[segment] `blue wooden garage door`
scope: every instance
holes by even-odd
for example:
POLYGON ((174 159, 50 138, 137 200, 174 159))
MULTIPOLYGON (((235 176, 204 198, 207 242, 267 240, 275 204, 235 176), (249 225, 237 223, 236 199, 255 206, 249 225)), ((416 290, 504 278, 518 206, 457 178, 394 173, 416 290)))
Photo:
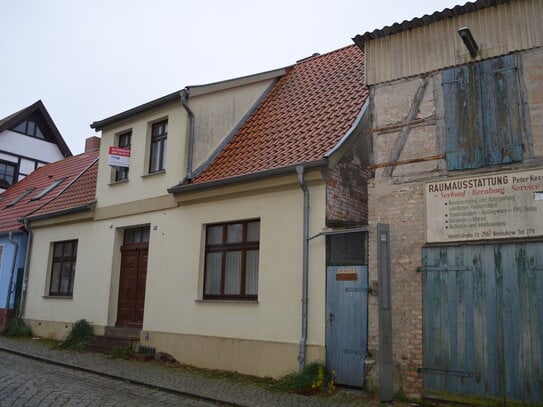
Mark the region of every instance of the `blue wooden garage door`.
POLYGON ((423 249, 423 307, 424 335, 423 386, 425 395, 443 398, 473 396, 496 399, 504 402, 516 400, 531 404, 543 404, 543 243, 527 243, 523 244, 500 244, 433 247, 423 249))

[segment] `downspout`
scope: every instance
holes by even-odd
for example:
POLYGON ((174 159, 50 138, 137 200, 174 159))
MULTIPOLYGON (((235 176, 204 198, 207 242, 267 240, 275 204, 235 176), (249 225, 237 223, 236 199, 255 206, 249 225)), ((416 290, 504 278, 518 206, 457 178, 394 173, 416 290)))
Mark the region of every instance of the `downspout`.
POLYGON ((187 160, 186 175, 186 179, 190 182, 193 176, 193 151, 194 147, 195 127, 195 118, 194 114, 188 105, 187 98, 188 100, 188 91, 186 88, 180 91, 181 103, 184 108, 189 116, 189 128, 188 151, 187 160))
POLYGON ((296 167, 296 169, 300 186, 303 192, 303 259, 302 282, 302 316, 301 337, 299 345, 299 352, 298 359, 300 372, 305 368, 306 364, 307 337, 308 327, 308 279, 309 275, 308 260, 309 230, 309 191, 304 178, 305 168, 301 165, 296 167))
POLYGON ((27 245, 26 256, 24 266, 23 280, 21 296, 18 316, 23 317, 24 315, 26 300, 26 294, 27 290, 29 269, 32 246, 33 235, 31 230, 26 219, 23 220, 24 227, 27 233, 27 245))
POLYGON ((4 313, 4 327, 7 322, 8 316, 8 311, 10 303, 11 297, 12 287, 15 270, 17 257, 18 253, 19 245, 13 238, 12 231, 10 231, 8 237, 9 241, 14 247, 14 251, 11 268, 7 294, 6 295, 6 301, 4 313))

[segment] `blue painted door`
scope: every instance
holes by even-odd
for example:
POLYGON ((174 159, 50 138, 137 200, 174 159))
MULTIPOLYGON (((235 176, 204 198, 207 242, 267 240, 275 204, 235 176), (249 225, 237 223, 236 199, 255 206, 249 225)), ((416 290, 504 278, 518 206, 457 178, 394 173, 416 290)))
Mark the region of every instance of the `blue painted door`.
POLYGON ((367 304, 368 282, 367 266, 328 266, 327 271, 326 319, 326 359, 327 367, 335 372, 335 383, 354 386, 362 386, 364 381, 364 362, 367 350, 367 318, 368 308, 367 304))
POLYGON ((423 310, 424 334, 423 387, 426 395, 440 397, 447 394, 468 395, 499 400, 503 403, 515 401, 539 405, 543 403, 543 243, 471 245, 423 248, 423 310))

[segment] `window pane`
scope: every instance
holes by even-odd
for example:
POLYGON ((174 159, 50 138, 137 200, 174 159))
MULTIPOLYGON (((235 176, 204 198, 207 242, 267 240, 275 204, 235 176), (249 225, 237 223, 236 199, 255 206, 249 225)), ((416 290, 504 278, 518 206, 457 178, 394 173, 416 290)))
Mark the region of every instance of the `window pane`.
POLYGON ((226 252, 226 264, 225 281, 224 294, 231 295, 240 295, 241 277, 241 267, 242 251, 236 251, 234 252, 226 252))
POLYGON ((160 152, 158 143, 153 143, 153 144, 151 148, 151 159, 150 172, 156 172, 160 170, 160 152))
POLYGON ((150 229, 149 227, 145 227, 143 228, 142 229, 142 234, 141 241, 144 242, 148 242, 150 239, 150 229))
POLYGON ((241 242, 243 239, 243 225, 241 224, 231 224, 227 226, 227 243, 234 243, 241 242))
POLYGON ((75 277, 75 268, 76 266, 74 261, 71 265, 71 276, 70 280, 69 293, 71 294, 73 293, 73 289, 75 277))
POLYGON ((60 289, 60 293, 65 294, 69 294, 70 292, 72 267, 72 263, 68 262, 67 262, 63 264, 61 278, 60 289))
POLYGON ((260 222, 252 222, 247 224, 247 241, 259 241, 260 239, 260 222))
POLYGON ((259 254, 259 250, 249 250, 246 254, 246 270, 245 293, 247 295, 257 295, 258 291, 258 276, 259 254))
POLYGON ((207 243, 208 245, 221 244, 222 240, 223 226, 209 226, 207 229, 207 243))
POLYGON ((142 232, 141 228, 135 228, 134 230, 133 243, 139 243, 141 242, 142 232))
POLYGON ((27 134, 33 136, 35 132, 35 123, 31 121, 28 122, 27 134))
POLYGON ((50 292, 53 293, 58 293, 59 286, 60 282, 60 273, 61 263, 54 263, 53 266, 51 276, 51 288, 50 292))
POLYGON ((14 130, 18 132, 25 133, 26 129, 26 121, 21 123, 14 128, 14 130))
POLYGON ((55 243, 54 248, 54 257, 62 257, 63 249, 63 244, 61 243, 55 243))
POLYGON ((64 244, 64 248, 63 253, 64 257, 69 257, 73 255, 73 243, 71 242, 65 242, 64 244))
POLYGON ((215 295, 221 294, 221 273, 222 253, 208 253, 206 257, 206 275, 205 294, 215 295))
POLYGON ((45 138, 39 127, 37 127, 36 130, 36 137, 40 138, 41 139, 45 139, 45 138))
POLYGON ((129 244, 134 242, 134 229, 128 229, 126 230, 125 231, 124 242, 125 244, 129 244))

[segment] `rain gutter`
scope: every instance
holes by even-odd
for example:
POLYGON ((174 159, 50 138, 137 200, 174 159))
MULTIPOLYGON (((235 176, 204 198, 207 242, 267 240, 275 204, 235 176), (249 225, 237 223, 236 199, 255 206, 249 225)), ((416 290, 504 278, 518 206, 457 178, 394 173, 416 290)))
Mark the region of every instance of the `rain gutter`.
POLYGON ((304 178, 305 170, 304 165, 298 165, 296 169, 300 186, 303 192, 303 253, 302 276, 302 309, 301 336, 299 346, 299 353, 298 357, 299 367, 299 371, 302 372, 306 365, 308 321, 308 279, 309 275, 308 260, 309 236, 309 190, 304 178))
POLYGON ((6 301, 4 313, 4 327, 7 322, 8 317, 8 313, 11 297, 13 281, 15 270, 17 257, 18 253, 19 245, 13 238, 13 232, 9 231, 8 239, 14 247, 14 251, 10 273, 9 283, 8 284, 6 296, 6 301))
POLYGON ((24 228, 27 233, 27 245, 26 256, 24 265, 23 280, 21 295, 20 303, 18 315, 23 318, 25 308, 26 300, 26 296, 28 281, 29 265, 31 254, 33 234, 30 228, 26 219, 24 219, 23 222, 24 228))
MULTIPOLYGON (((234 184, 242 182, 258 180, 272 176, 291 174, 297 173, 297 168, 301 165, 299 164, 283 167, 237 176, 206 182, 193 184, 179 184, 166 190, 173 194, 191 191, 201 190, 234 184)), ((323 167, 327 167, 328 163, 328 159, 323 159, 321 160, 315 161, 303 164, 303 168, 308 169, 323 167)))
POLYGON ((189 182, 193 179, 193 152, 194 148, 195 128, 195 116, 194 114, 188 105, 187 98, 188 100, 188 89, 186 88, 180 91, 181 103, 183 107, 186 111, 189 116, 189 126, 188 149, 187 163, 186 174, 186 180, 189 182))

